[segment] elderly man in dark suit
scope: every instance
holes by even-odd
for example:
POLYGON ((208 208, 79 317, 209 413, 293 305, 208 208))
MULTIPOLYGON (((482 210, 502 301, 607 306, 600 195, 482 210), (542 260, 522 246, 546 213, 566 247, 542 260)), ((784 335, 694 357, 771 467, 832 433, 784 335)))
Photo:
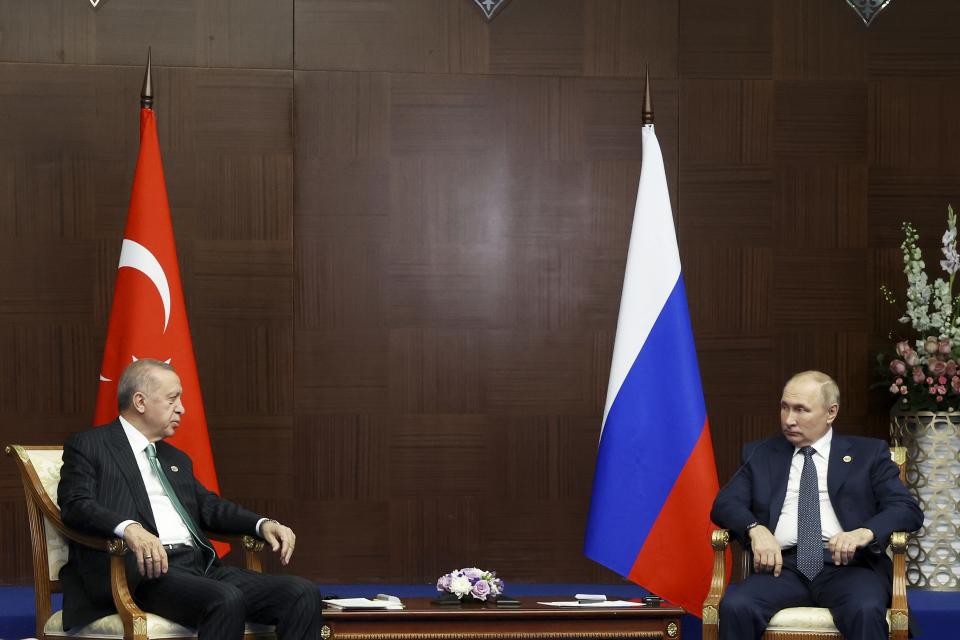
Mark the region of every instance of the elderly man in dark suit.
MULTIPOLYGON (((206 490, 194 477, 190 457, 162 440, 174 434, 184 411, 179 378, 169 364, 144 358, 127 367, 118 384, 119 417, 114 423, 73 435, 65 444, 58 500, 64 522, 80 531, 106 537, 122 537, 132 552, 128 557, 127 574, 134 599, 141 608, 198 630, 199 638, 241 638, 245 621, 275 624, 278 637, 284 640, 317 639, 321 624, 319 592, 311 582, 297 577, 264 575, 221 564, 203 530, 232 534, 258 534, 266 540, 287 565, 296 545, 294 532, 276 521, 259 516, 206 490)), ((60 573, 64 594, 64 623, 67 628, 79 627, 115 611, 110 591, 108 554, 71 543, 69 560, 60 573)))
POLYGON ((726 640, 760 639, 771 617, 782 607, 819 606, 831 609, 838 630, 848 639, 875 640, 888 637, 886 610, 891 596, 891 563, 884 550, 893 531, 914 531, 922 525, 924 515, 899 479, 899 469, 890 457, 888 444, 880 440, 833 433, 832 425, 839 411, 839 391, 835 382, 823 372, 809 371, 795 375, 785 386, 780 403, 781 435, 744 446, 743 464, 716 498, 711 516, 715 523, 727 529, 753 552, 754 573, 739 584, 731 585, 720 605, 720 638, 726 640))

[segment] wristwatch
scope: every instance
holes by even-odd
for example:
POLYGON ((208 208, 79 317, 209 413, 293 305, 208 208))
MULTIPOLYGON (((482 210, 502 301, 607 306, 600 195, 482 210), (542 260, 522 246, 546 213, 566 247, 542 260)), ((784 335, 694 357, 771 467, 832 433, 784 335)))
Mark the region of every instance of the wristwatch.
POLYGON ((749 533, 751 529, 759 525, 759 521, 755 521, 751 523, 745 528, 745 533, 747 537, 749 537, 749 533))

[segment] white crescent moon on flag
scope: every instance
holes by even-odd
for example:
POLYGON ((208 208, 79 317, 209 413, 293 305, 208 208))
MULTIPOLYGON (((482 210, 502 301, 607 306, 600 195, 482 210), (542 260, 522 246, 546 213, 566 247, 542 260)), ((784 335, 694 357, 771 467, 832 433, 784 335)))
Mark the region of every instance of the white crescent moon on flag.
POLYGON ((140 271, 152 281, 159 293, 164 309, 164 333, 168 325, 170 313, 170 290, 167 278, 160 263, 150 251, 135 241, 124 238, 117 270, 126 267, 132 268, 140 271))
MULTIPOLYGON (((128 267, 140 271, 149 278, 156 288, 160 296, 164 309, 164 334, 169 323, 170 309, 170 292, 168 280, 158 260, 148 249, 136 242, 128 239, 123 239, 118 269, 128 267)), ((113 380, 106 377, 101 373, 99 377, 101 382, 112 382, 113 380)), ((133 361, 137 360, 137 356, 131 356, 133 361)), ((165 362, 170 363, 171 358, 165 362)))

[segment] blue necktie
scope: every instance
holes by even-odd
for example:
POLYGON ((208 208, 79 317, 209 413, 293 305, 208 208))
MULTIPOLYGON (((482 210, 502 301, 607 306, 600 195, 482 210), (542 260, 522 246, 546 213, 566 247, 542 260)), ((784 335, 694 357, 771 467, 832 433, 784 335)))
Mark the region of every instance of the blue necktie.
POLYGON ((824 561, 817 471, 812 457, 815 451, 812 447, 806 446, 799 449, 804 458, 800 481, 798 504, 797 566, 802 574, 812 581, 820 572, 824 565, 824 561))
POLYGON ((149 462, 156 473, 166 494, 191 535, 195 543, 205 554, 209 554, 210 558, 204 570, 204 574, 209 570, 216 555, 215 551, 200 538, 199 532, 193 520, 182 504, 169 482, 158 459, 154 443, 148 443, 146 451, 149 462))

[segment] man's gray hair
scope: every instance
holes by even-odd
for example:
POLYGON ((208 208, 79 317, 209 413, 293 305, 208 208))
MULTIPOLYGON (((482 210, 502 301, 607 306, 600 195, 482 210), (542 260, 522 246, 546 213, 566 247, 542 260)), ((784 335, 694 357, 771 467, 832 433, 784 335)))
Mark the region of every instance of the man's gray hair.
POLYGON ((840 406, 840 391, 836 382, 828 375, 820 371, 812 370, 808 370, 793 375, 787 382, 785 387, 796 381, 803 379, 809 379, 820 385, 821 398, 825 409, 833 405, 840 406))
POLYGON ((144 358, 135 361, 126 367, 120 378, 117 391, 118 409, 121 413, 131 406, 134 394, 139 391, 148 394, 156 388, 156 382, 152 374, 154 369, 162 369, 174 371, 173 367, 168 363, 154 359, 144 358))

